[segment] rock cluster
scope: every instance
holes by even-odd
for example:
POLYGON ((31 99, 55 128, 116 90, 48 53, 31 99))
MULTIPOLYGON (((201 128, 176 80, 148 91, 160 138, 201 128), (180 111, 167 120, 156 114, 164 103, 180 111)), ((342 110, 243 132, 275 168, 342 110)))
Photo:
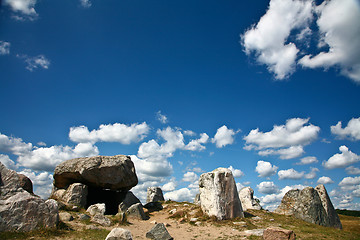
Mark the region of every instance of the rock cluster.
POLYGON ((52 228, 56 226, 59 220, 58 207, 55 200, 49 200, 45 201, 32 193, 32 183, 27 177, 19 175, 15 171, 7 169, 0 161, 0 231, 30 231, 42 227, 48 227, 52 228))
POLYGON ((311 187, 307 187, 302 190, 291 190, 285 194, 279 206, 275 211, 276 213, 289 215, 293 215, 298 218, 308 222, 313 223, 324 226, 337 228, 341 229, 342 227, 340 220, 333 206, 325 188, 324 185, 318 185, 315 189, 311 187))
POLYGON ((244 217, 244 215, 234 179, 231 170, 224 168, 218 168, 211 172, 205 173, 201 175, 199 181, 200 199, 200 203, 202 211, 206 214, 210 216, 215 216, 219 220, 230 219, 238 217, 244 217))
POLYGON ((238 192, 239 196, 243 210, 245 211, 248 209, 262 210, 260 209, 262 208, 261 205, 253 198, 254 191, 251 187, 244 187, 238 192))
POLYGON ((60 164, 55 168, 54 175, 54 189, 50 197, 68 206, 76 206, 85 208, 97 203, 105 203, 106 207, 106 214, 116 214, 119 209, 119 204, 123 203, 120 210, 124 211, 133 204, 139 201, 129 190, 138 183, 134 165, 129 156, 120 155, 114 156, 100 156, 71 159, 60 164))

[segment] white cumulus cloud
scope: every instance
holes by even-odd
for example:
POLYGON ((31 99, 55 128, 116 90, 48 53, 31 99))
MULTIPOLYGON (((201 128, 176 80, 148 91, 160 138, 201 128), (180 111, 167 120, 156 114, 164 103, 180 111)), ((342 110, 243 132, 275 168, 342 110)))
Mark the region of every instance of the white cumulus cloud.
POLYGON ((261 160, 257 162, 257 165, 255 170, 259 175, 259 177, 268 177, 273 175, 276 174, 278 167, 274 165, 273 166, 270 162, 262 161, 261 160))
POLYGON ((13 11, 18 14, 13 17, 18 20, 24 20, 28 19, 30 20, 34 20, 38 15, 35 9, 35 5, 37 1, 38 0, 5 0, 4 3, 4 4, 9 6, 10 7, 12 11, 13 11))
POLYGON ((355 166, 350 166, 345 169, 348 174, 355 175, 360 175, 360 168, 354 167, 355 166))
POLYGON ((8 155, 0 154, 0 162, 5 165, 8 169, 15 170, 17 170, 18 166, 16 166, 16 164, 13 160, 12 161, 8 155))
POLYGON ((342 128, 342 123, 340 120, 335 126, 331 126, 331 132, 336 135, 340 138, 343 139, 348 138, 352 140, 360 140, 360 118, 352 118, 348 123, 346 127, 342 128))
POLYGON ((30 143, 26 143, 20 138, 13 137, 9 137, 6 135, 0 133, 0 151, 3 152, 11 153, 17 155, 21 155, 26 153, 30 151, 33 147, 34 146, 30 143))
POLYGON ((359 156, 352 152, 345 146, 341 146, 339 149, 341 153, 340 154, 338 153, 329 158, 328 160, 323 162, 323 166, 328 169, 341 168, 345 167, 352 164, 360 161, 360 156, 359 156))
POLYGON ((183 175, 183 179, 182 180, 186 182, 194 182, 198 180, 199 178, 197 174, 193 172, 187 172, 183 175))
POLYGON ((317 182, 319 184, 331 184, 335 182, 331 179, 332 178, 326 176, 323 176, 319 178, 317 182))
POLYGON ((312 1, 290 0, 286 1, 280 0, 271 0, 267 11, 264 16, 262 16, 259 22, 244 33, 241 37, 245 51, 248 55, 254 52, 258 62, 267 65, 269 71, 275 74, 275 78, 281 80, 286 78, 295 71, 296 60, 299 50, 293 42, 288 42, 289 36, 294 29, 301 29, 307 28, 313 17, 312 1))
POLYGON ((357 189, 360 184, 360 176, 358 177, 347 177, 343 178, 341 182, 338 184, 341 188, 343 190, 353 190, 357 189))
POLYGON ((297 180, 301 179, 304 175, 305 173, 304 171, 300 172, 296 171, 295 169, 291 168, 292 169, 282 170, 281 170, 278 172, 279 180, 288 179, 297 180))
POLYGON ((118 142, 124 144, 129 144, 133 142, 138 142, 144 139, 147 135, 150 129, 148 125, 144 122, 140 124, 136 123, 129 125, 119 123, 109 124, 101 124, 97 130, 95 129, 90 132, 86 126, 72 127, 70 128, 69 137, 72 141, 77 142, 84 143, 89 142, 93 143, 100 142, 118 142))
POLYGON ((308 156, 310 157, 305 157, 300 160, 301 161, 295 164, 297 165, 305 165, 309 164, 316 163, 318 162, 317 158, 313 156, 308 156))
POLYGON ((299 63, 305 67, 314 68, 324 67, 325 69, 333 66, 340 67, 342 74, 360 83, 360 20, 360 3, 356 0, 332 0, 330 1, 325 1, 316 9, 319 16, 317 22, 322 38, 322 44, 328 46, 328 50, 321 52, 315 56, 309 54, 300 59, 299 63))
POLYGON ((165 200, 171 200, 181 202, 185 201, 189 202, 193 202, 196 194, 198 193, 198 190, 194 189, 184 188, 182 188, 180 189, 165 193, 164 196, 165 200))
POLYGON ((228 169, 230 169, 232 172, 234 178, 239 178, 243 176, 244 176, 244 174, 240 169, 236 169, 231 166, 229 166, 228 169))
POLYGON ((75 158, 82 157, 91 156, 95 156, 99 154, 98 148, 90 143, 78 143, 75 147, 65 146, 57 146, 57 145, 49 147, 44 147, 36 148, 29 152, 25 154, 20 155, 17 160, 18 163, 25 167, 30 168, 34 170, 47 171, 53 171, 55 167, 63 161, 75 158))
POLYGON ((164 124, 168 123, 168 117, 167 119, 166 115, 162 114, 161 111, 158 111, 156 114, 156 116, 157 120, 161 122, 163 124, 164 124))
POLYGON ((186 150, 195 151, 201 151, 206 149, 206 147, 202 144, 206 144, 209 140, 209 136, 205 133, 201 133, 199 139, 194 139, 189 142, 185 147, 186 150))
POLYGON ((308 123, 309 119, 296 118, 292 118, 287 120, 285 125, 275 125, 271 131, 267 132, 261 132, 258 128, 251 130, 249 134, 243 138, 246 142, 244 149, 249 150, 255 149, 259 151, 259 155, 265 156, 270 155, 279 155, 281 159, 289 159, 293 158, 298 157, 304 153, 303 147, 309 144, 317 138, 319 133, 320 129, 319 127, 308 123))
POLYGON ((26 69, 32 72, 37 69, 40 68, 44 69, 48 69, 51 63, 50 60, 43 55, 39 55, 34 57, 32 57, 25 55, 17 55, 18 58, 23 59, 24 59, 25 63, 27 64, 26 69))
POLYGON ((227 129, 229 128, 225 125, 224 125, 218 129, 214 137, 213 139, 212 137, 212 142, 216 144, 216 147, 221 148, 227 145, 233 144, 234 140, 234 137, 238 131, 234 131, 233 129, 227 129))
POLYGON ((279 191, 278 187, 273 183, 275 182, 268 181, 264 181, 257 185, 257 189, 258 187, 259 192, 266 194, 273 194, 278 192, 279 191))

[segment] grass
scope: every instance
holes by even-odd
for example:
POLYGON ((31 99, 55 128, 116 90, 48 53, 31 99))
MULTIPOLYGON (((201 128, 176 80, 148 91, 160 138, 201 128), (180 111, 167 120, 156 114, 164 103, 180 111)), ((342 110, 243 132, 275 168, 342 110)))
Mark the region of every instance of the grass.
MULTIPOLYGON (((187 224, 196 225, 189 221, 191 217, 195 217, 205 225, 209 225, 216 228, 222 227, 226 226, 239 231, 249 230, 276 226, 294 231, 296 235, 297 239, 308 239, 319 240, 323 239, 330 240, 340 239, 353 240, 360 239, 360 217, 349 216, 338 214, 343 226, 343 230, 320 226, 302 221, 292 216, 281 215, 263 210, 250 210, 245 214, 245 218, 238 218, 230 220, 219 221, 214 217, 210 217, 204 214, 200 209, 200 207, 190 203, 164 202, 170 206, 163 210, 169 212, 169 209, 177 208, 178 212, 171 218, 174 219, 186 218, 186 222, 184 226, 188 231, 187 224), (242 226, 234 225, 233 222, 240 222, 238 221, 246 222, 246 227, 242 226), (261 218, 258 220, 253 220, 254 215, 261 218), (269 219, 275 219, 272 221, 269 219)), ((81 239, 90 240, 105 239, 110 230, 100 229, 94 230, 80 228, 76 230, 64 223, 60 223, 56 229, 42 229, 31 232, 24 233, 18 232, 0 232, 0 239, 4 240, 9 239, 23 239, 40 240, 61 239, 68 240, 81 239)), ((109 217, 115 225, 129 225, 125 219, 122 219, 118 216, 109 217)), ((208 233, 200 231, 193 239, 210 239, 210 235, 206 236, 208 233)), ((238 239, 238 236, 233 236, 219 235, 216 239, 238 239)), ((263 237, 252 236, 247 237, 254 240, 261 239, 263 237)), ((85 226, 91 224, 90 220, 81 221, 85 226)))

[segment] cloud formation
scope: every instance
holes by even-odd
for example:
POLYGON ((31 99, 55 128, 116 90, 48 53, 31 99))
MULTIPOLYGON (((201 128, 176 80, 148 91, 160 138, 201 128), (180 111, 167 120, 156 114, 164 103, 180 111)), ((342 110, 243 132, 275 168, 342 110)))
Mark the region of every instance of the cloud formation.
POLYGON ((38 15, 35 9, 35 7, 37 0, 4 0, 4 4, 10 7, 12 11, 14 11, 16 15, 14 15, 14 18, 18 20, 35 20, 38 15))
POLYGON ((271 0, 267 11, 260 19, 258 23, 254 25, 243 34, 241 36, 241 42, 247 55, 254 53, 258 63, 266 65, 269 72, 274 74, 275 79, 280 80, 288 78, 296 69, 297 64, 303 67, 310 68, 322 68, 327 69, 331 67, 339 68, 341 73, 345 76, 360 83, 360 24, 358 20, 360 17, 360 6, 357 0, 334 0, 324 1, 321 5, 317 6, 315 0, 291 0, 287 1, 277 0, 271 0), (308 47, 312 39, 317 43, 317 49, 308 47))
POLYGON ((342 74, 355 81, 360 82, 360 18, 360 6, 358 0, 332 0, 330 1, 324 1, 316 10, 319 16, 317 23, 322 37, 320 44, 326 45, 328 49, 319 53, 315 56, 309 54, 300 59, 299 63, 305 67, 313 68, 317 68, 321 67, 326 69, 333 66, 340 67, 342 74))
POLYGON ((319 184, 331 184, 335 182, 331 179, 332 178, 326 176, 323 176, 319 178, 317 182, 319 184))
POLYGON ((344 145, 340 147, 339 148, 339 149, 341 153, 340 154, 338 153, 329 158, 328 160, 323 162, 323 166, 328 169, 341 168, 345 167, 352 164, 360 161, 360 156, 359 156, 352 152, 345 146, 344 145))
POLYGON ((48 69, 51 63, 50 64, 50 60, 43 55, 42 54, 34 57, 32 57, 25 55, 17 55, 18 58, 23 59, 24 59, 25 63, 27 64, 26 69, 32 72, 37 69, 40 68, 44 69, 48 69))
POLYGON ((295 169, 291 168, 292 169, 282 170, 281 170, 278 172, 279 180, 288 179, 297 180, 301 179, 304 175, 305 173, 304 171, 300 172, 296 171, 295 169))
POLYGON ((168 122, 168 118, 164 115, 160 112, 162 111, 158 111, 156 114, 156 116, 157 120, 161 122, 163 124, 169 123, 168 122))
POLYGON ((12 44, 8 43, 10 42, 0 41, 0 55, 6 55, 10 54, 10 45, 12 44))
POLYGON ((234 178, 239 178, 243 176, 244 176, 244 174, 240 169, 236 169, 231 166, 229 166, 228 169, 230 169, 232 172, 234 178))
POLYGON ((303 147, 308 144, 315 140, 318 136, 320 129, 319 127, 308 123, 310 118, 305 119, 299 118, 294 118, 287 120, 285 125, 275 125, 271 131, 267 132, 261 132, 258 128, 251 130, 249 134, 243 138, 246 142, 244 149, 249 150, 258 150, 259 155, 265 156, 270 155, 279 155, 281 159, 289 159, 293 158, 298 157, 304 153, 303 147))
POLYGON ((273 166, 270 162, 262 161, 258 161, 257 164, 255 171, 260 175, 257 176, 262 177, 269 177, 276 174, 278 167, 274 165, 273 166))
POLYGON ((350 139, 355 141, 360 140, 360 118, 352 118, 348 123, 346 127, 342 128, 342 123, 340 120, 335 126, 331 126, 331 130, 332 134, 336 135, 341 139, 349 138, 350 139))
POLYGON ((212 143, 215 143, 217 148, 221 148, 227 145, 233 144, 234 140, 234 137, 238 131, 237 132, 232 129, 227 129, 229 128, 225 125, 224 125, 218 129, 214 137, 213 139, 212 137, 212 143))
POLYGON ((80 3, 83 8, 90 8, 92 6, 92 2, 89 0, 80 0, 80 3))
POLYGON ((301 161, 295 164, 297 165, 305 165, 309 164, 316 163, 318 162, 317 158, 313 156, 308 156, 310 157, 305 157, 300 160, 301 161))
POLYGON ((259 63, 267 65, 269 71, 273 73, 276 79, 281 80, 286 78, 295 71, 296 60, 299 50, 293 42, 288 42, 289 36, 294 29, 306 29, 312 20, 313 16, 312 2, 310 1, 291 0, 287 1, 277 0, 271 0, 267 11, 264 16, 262 16, 258 23, 245 32, 241 37, 241 41, 247 55, 249 55, 254 52, 257 60, 259 63))
POLYGON ((257 187, 259 191, 260 192, 264 194, 273 194, 278 192, 279 191, 278 187, 273 183, 275 182, 265 181, 257 185, 257 187))
POLYGON ((354 167, 355 166, 350 166, 345 169, 348 174, 355 175, 360 175, 360 168, 354 167))
POLYGON ((97 130, 94 129, 90 132, 86 126, 72 127, 70 128, 69 137, 73 142, 85 143, 90 142, 90 143, 103 142, 118 142, 124 144, 129 144, 134 142, 138 142, 144 139, 147 135, 150 129, 146 122, 140 124, 136 123, 129 125, 119 123, 109 124, 101 124, 97 130))

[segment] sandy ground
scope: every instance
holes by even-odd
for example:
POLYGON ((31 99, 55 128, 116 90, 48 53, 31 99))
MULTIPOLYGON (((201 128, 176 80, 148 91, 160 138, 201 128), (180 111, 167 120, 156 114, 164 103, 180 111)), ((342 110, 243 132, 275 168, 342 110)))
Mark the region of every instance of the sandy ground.
MULTIPOLYGON (((199 216, 198 218, 197 224, 189 220, 195 217, 200 207, 193 204, 183 204, 171 203, 169 204, 164 204, 164 209, 160 211, 156 211, 149 213, 150 219, 146 220, 140 220, 132 218, 127 219, 128 224, 117 224, 106 229, 110 230, 116 227, 120 227, 130 231, 134 239, 146 239, 146 233, 154 227, 156 223, 164 223, 171 236, 175 239, 247 239, 247 236, 251 236, 245 232, 249 228, 249 224, 256 229, 256 227, 250 222, 245 223, 243 219, 237 219, 230 221, 219 223, 210 219, 205 220, 199 216), (175 214, 181 213, 182 216, 172 217, 175 211, 175 214)), ((91 227, 93 225, 86 225, 78 220, 67 222, 72 228, 80 230, 82 229, 91 227)), ((94 224, 93 226, 100 228, 105 228, 94 224)))

